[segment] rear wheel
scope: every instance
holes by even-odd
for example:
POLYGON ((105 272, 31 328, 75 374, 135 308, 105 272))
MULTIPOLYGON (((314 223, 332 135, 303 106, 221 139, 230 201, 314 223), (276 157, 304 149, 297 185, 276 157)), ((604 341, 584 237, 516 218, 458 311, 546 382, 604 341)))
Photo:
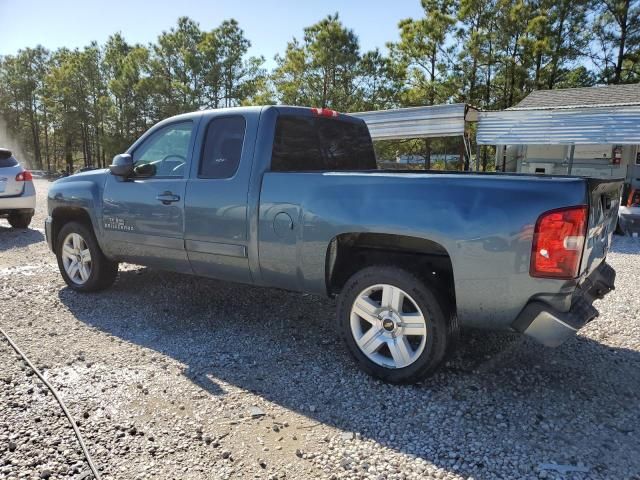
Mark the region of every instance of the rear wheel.
POLYGON ((410 272, 395 267, 373 266, 359 271, 348 280, 341 294, 338 307, 338 323, 343 338, 349 350, 359 365, 366 373, 391 383, 411 383, 419 381, 433 372, 444 356, 448 345, 450 328, 434 290, 410 272))
POLYGON ((23 229, 28 227, 31 222, 33 214, 28 213, 11 213, 8 217, 8 221, 10 225, 14 228, 18 228, 23 229))
POLYGON ((70 222, 63 226, 57 237, 56 252, 59 269, 67 285, 77 291, 86 292, 97 291, 107 288, 113 284, 117 276, 118 270, 118 264, 107 259, 100 249, 93 233, 86 225, 76 222, 70 222))

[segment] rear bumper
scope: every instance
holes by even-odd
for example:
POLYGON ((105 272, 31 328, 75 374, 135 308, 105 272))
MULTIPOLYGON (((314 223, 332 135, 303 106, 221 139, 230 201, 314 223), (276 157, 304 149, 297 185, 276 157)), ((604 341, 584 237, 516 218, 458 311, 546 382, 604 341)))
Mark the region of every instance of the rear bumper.
POLYGON ((23 191, 21 194, 13 196, 5 196, 7 197, 0 196, 0 215, 4 215, 17 210, 30 211, 28 210, 34 211, 36 204, 36 194, 34 186, 32 182, 29 181, 25 183, 23 191))
POLYGON ((525 307, 512 325, 515 330, 533 338, 545 346, 554 347, 558 346, 574 335, 581 328, 599 315, 598 311, 592 305, 593 301, 602 298, 613 289, 616 275, 615 270, 604 262, 588 276, 575 291, 572 296, 570 309, 565 312, 560 311, 547 303, 539 300, 532 300, 525 307))

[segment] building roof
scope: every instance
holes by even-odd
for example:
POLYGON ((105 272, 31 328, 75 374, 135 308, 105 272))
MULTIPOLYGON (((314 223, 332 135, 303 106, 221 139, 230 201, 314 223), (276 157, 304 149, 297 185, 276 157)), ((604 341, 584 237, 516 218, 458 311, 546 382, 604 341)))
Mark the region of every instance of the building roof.
POLYGON ((507 110, 540 110, 587 107, 596 107, 640 105, 640 83, 635 84, 613 85, 594 87, 541 90, 535 90, 515 106, 507 110))

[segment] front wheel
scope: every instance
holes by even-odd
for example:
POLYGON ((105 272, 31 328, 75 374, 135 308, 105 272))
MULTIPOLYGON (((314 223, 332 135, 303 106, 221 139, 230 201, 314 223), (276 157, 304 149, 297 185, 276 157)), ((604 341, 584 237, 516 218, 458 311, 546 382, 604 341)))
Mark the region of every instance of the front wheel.
POLYGON ((84 292, 98 291, 107 288, 113 284, 116 279, 118 271, 118 264, 107 259, 102 252, 93 233, 86 225, 76 222, 69 222, 63 226, 57 237, 56 248, 56 253, 59 269, 67 285, 74 290, 84 292))
POLYGON ((343 289, 338 304, 338 327, 349 350, 362 370, 373 376, 390 383, 413 383, 421 380, 433 372, 445 355, 449 338, 449 330, 446 318, 436 296, 436 291, 410 272, 399 268, 383 266, 372 266, 359 271, 348 280, 343 289))

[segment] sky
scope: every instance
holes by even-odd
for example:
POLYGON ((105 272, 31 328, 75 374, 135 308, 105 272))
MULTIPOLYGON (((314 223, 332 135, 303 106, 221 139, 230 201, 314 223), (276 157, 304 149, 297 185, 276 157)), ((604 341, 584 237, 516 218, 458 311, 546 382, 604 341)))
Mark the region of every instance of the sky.
POLYGON ((0 55, 13 54, 20 48, 42 45, 49 49, 83 47, 94 39, 102 45, 111 34, 120 31, 130 43, 147 43, 155 40, 159 34, 175 25, 178 17, 188 16, 198 22, 202 30, 210 30, 226 19, 235 18, 252 44, 249 54, 265 56, 268 68, 274 65, 273 58, 276 53, 283 53, 289 40, 293 37, 302 38, 304 28, 337 11, 343 23, 357 34, 363 51, 379 47, 384 49, 385 43, 398 40, 398 23, 401 19, 421 16, 422 11, 419 0, 188 0, 83 0, 0 0, 0 20, 2 27, 0 38, 0 55))

